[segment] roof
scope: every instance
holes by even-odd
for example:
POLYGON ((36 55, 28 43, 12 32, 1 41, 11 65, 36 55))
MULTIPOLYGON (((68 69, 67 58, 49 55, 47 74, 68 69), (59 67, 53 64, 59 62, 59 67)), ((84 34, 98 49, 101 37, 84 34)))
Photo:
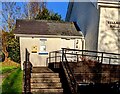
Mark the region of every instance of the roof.
POLYGON ((82 33, 79 31, 78 30, 75 26, 73 22, 62 22, 54 21, 38 20, 17 20, 16 23, 16 27, 14 31, 15 34, 27 34, 31 35, 29 34, 34 35, 57 35, 72 36, 82 36, 82 33))

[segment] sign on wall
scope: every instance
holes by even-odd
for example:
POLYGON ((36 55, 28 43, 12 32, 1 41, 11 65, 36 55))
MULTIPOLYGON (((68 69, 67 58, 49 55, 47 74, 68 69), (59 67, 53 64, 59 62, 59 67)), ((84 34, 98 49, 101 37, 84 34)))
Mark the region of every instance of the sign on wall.
POLYGON ((120 30, 120 22, 118 21, 107 21, 107 23, 111 29, 115 29, 120 30))
POLYGON ((37 53, 37 46, 32 46, 31 52, 33 53, 37 53))

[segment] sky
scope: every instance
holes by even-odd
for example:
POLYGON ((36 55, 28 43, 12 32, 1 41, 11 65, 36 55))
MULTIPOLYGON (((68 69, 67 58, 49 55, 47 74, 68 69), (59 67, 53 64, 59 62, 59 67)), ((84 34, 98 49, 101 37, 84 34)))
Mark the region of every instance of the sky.
POLYGON ((63 20, 65 19, 68 5, 68 2, 47 2, 47 8, 52 11, 61 15, 63 20))
MULTIPOLYGON (((70 2, 47 2, 46 6, 48 9, 49 10, 55 13, 58 13, 58 15, 61 15, 63 21, 64 20, 65 20, 67 10, 68 6, 68 3, 70 2)), ((3 22, 1 18, 2 18, 1 12, 0 15, 0 29, 2 25, 6 23, 1 23, 3 22)), ((22 3, 21 2, 17 2, 17 5, 22 6, 22 3)), ((0 1, 0 13, 2 9, 2 5, 0 1)), ((19 18, 18 17, 18 19, 19 19, 19 18)))
MULTIPOLYGON (((68 5, 68 2, 47 2, 47 8, 51 11, 52 11, 61 15, 63 20, 65 19, 68 5)), ((1 4, 0 2, 0 6, 1 8, 1 4)))

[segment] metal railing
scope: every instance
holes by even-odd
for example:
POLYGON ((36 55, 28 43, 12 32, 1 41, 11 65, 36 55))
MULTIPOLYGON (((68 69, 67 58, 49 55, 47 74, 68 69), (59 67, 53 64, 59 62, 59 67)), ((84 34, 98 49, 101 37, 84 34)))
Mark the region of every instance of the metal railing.
MULTIPOLYGON (((94 51, 84 50, 72 49, 62 48, 62 52, 61 50, 57 51, 54 51, 49 53, 49 57, 48 59, 49 63, 53 62, 51 63, 61 62, 62 66, 68 77, 70 81, 71 86, 74 93, 75 94, 77 92, 77 88, 78 84, 75 77, 74 78, 74 74, 69 64, 69 62, 74 62, 72 63, 76 62, 76 63, 81 61, 88 60, 92 60, 97 62, 98 64, 99 62, 99 66, 100 68, 98 69, 99 73, 97 74, 101 74, 102 70, 102 66, 100 65, 105 64, 107 64, 111 66, 114 65, 120 65, 120 54, 110 53, 102 52, 94 51)), ((119 83, 120 81, 120 75, 118 72, 119 77, 118 77, 119 79, 119 83)))
MULTIPOLYGON (((120 54, 112 53, 103 52, 93 51, 85 50, 69 49, 63 48, 65 51, 66 58, 68 55, 69 57, 72 56, 72 57, 75 56, 74 60, 71 61, 70 59, 68 62, 74 62, 72 63, 76 62, 76 63, 80 62, 89 63, 89 65, 86 66, 89 66, 92 61, 93 62, 97 62, 97 64, 92 68, 96 71, 92 72, 90 72, 88 71, 92 69, 86 70, 85 71, 83 74, 84 76, 88 76, 89 75, 90 77, 89 73, 93 73, 96 78, 97 76, 98 80, 95 80, 95 82, 91 80, 94 83, 104 83, 104 80, 106 79, 105 83, 106 82, 112 83, 114 82, 118 82, 116 81, 120 82, 120 68, 119 70, 120 66, 120 54), (103 74, 104 75, 106 74, 106 71, 104 71, 106 66, 108 66, 108 71, 110 72, 106 75, 108 75, 110 76, 104 76, 106 77, 106 78, 104 78, 103 74), (107 79, 107 77, 110 77, 108 79, 107 81, 107 79), (117 80, 113 80, 113 78, 115 79, 117 80), (89 62, 90 59, 91 62, 89 62), (95 70, 94 68, 95 66, 95 70)), ((86 79, 85 82, 90 81, 86 79)), ((68 57, 67 59, 69 59, 68 57)))
MULTIPOLYGON (((62 50, 54 51, 53 51, 49 53, 49 57, 47 59, 47 63, 54 63, 54 68, 56 68, 56 66, 57 62, 61 63, 62 66, 66 76, 69 81, 68 82, 70 86, 69 86, 71 90, 71 91, 73 94, 77 94, 77 82, 74 76, 74 75, 71 70, 67 60, 68 56, 66 59, 65 51, 63 48, 62 50)), ((69 58, 71 58, 70 56, 69 58)))
POLYGON ((76 62, 77 62, 81 59, 79 58, 93 59, 100 62, 101 63, 113 64, 117 64, 120 65, 120 54, 112 53, 102 52, 96 51, 84 50, 72 49, 62 48, 67 51, 66 52, 65 54, 68 55, 72 55, 76 56, 76 62))
POLYGON ((49 53, 49 56, 46 61, 47 61, 47 62, 46 66, 47 65, 50 63, 54 63, 54 68, 58 67, 57 66, 57 63, 60 63, 62 60, 62 53, 61 55, 62 51, 63 50, 59 50, 57 51, 53 51, 49 53))
POLYGON ((62 66, 67 77, 69 85, 71 85, 68 87, 70 87, 72 94, 77 94, 77 92, 78 86, 77 88, 78 85, 73 73, 68 63, 68 62, 65 52, 66 52, 65 49, 62 49, 62 66), (64 60, 65 58, 65 62, 64 60))
POLYGON ((32 65, 29 60, 29 56, 30 54, 26 48, 25 50, 25 60, 23 64, 23 70, 24 74, 23 72, 24 82, 24 94, 30 94, 31 92, 31 87, 30 83, 31 73, 32 65))

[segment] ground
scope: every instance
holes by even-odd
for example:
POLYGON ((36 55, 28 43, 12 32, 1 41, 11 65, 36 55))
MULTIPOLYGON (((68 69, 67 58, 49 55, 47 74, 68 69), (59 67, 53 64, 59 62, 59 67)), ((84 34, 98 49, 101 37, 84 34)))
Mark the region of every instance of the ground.
POLYGON ((2 91, 2 94, 11 94, 12 93, 17 94, 21 94, 22 92, 22 85, 23 73, 21 69, 20 68, 20 64, 17 63, 9 60, 10 61, 5 62, 1 62, 0 65, 0 91, 2 91))

